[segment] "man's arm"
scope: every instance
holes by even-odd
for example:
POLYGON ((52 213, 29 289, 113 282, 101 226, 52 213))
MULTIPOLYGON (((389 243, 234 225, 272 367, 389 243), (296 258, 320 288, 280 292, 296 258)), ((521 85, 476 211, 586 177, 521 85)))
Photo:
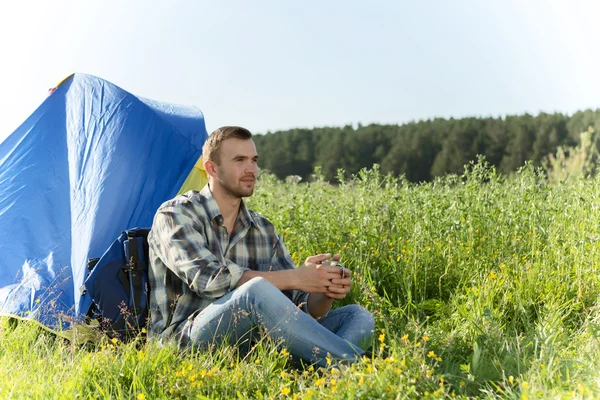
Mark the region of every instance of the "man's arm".
MULTIPOLYGON (((344 276, 338 275, 338 277, 330 280, 330 285, 325 293, 311 293, 308 298, 308 310, 313 317, 318 318, 327 314, 335 300, 340 300, 345 298, 350 291, 352 286, 351 273, 349 270, 344 268, 342 271, 338 270, 338 274, 343 271, 344 276)), ((339 255, 334 256, 334 260, 339 260, 339 255)))
POLYGON ((261 277, 265 279, 274 286, 281 290, 294 290, 297 286, 295 270, 274 271, 263 271, 245 270, 236 286, 237 287, 256 277, 261 277))
POLYGON ((318 318, 322 317, 328 313, 333 303, 334 299, 329 297, 322 293, 312 293, 309 294, 307 307, 310 314, 313 318, 318 318))
POLYGON ((319 264, 320 262, 329 258, 330 254, 323 254, 310 257, 308 257, 304 264, 297 268, 283 270, 269 271, 258 271, 248 270, 244 271, 236 286, 238 287, 249 280, 255 277, 262 277, 281 290, 299 290, 308 293, 326 293, 331 285, 331 279, 340 278, 340 271, 339 267, 319 264))
POLYGON ((322 254, 307 258, 304 264, 298 268, 285 270, 263 272, 248 270, 244 272, 237 285, 238 287, 254 277, 261 277, 265 279, 276 287, 281 290, 298 290, 309 294, 307 304, 307 310, 313 317, 318 318, 326 314, 329 310, 334 300, 344 298, 350 289, 351 282, 349 278, 341 279, 339 267, 335 266, 321 264, 321 262, 330 258, 330 254, 322 254))

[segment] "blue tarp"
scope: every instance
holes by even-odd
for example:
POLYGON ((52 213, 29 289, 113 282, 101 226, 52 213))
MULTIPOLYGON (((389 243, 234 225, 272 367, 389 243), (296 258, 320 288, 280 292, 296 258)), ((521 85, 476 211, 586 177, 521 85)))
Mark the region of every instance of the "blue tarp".
POLYGON ((75 316, 79 299, 79 289, 85 277, 88 259, 100 256, 124 229, 150 226, 155 212, 161 203, 175 196, 201 154, 201 148, 207 137, 203 114, 197 108, 163 103, 138 97, 104 80, 90 75, 74 74, 63 82, 19 128, 0 144, 0 312, 34 317, 50 326, 55 326, 61 315, 75 316))

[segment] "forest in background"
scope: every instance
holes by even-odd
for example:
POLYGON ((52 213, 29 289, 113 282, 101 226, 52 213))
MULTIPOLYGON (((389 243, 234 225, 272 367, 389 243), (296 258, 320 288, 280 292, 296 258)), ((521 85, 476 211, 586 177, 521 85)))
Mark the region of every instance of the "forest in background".
POLYGON ((453 173, 462 174, 466 165, 481 155, 502 174, 510 174, 530 160, 537 167, 547 162, 547 157, 557 151, 558 147, 572 147, 580 145, 580 134, 591 128, 596 131, 600 123, 600 109, 588 110, 571 115, 542 113, 534 116, 528 114, 501 118, 472 118, 450 119, 438 118, 399 125, 383 125, 377 124, 337 127, 323 127, 272 132, 253 136, 260 156, 260 166, 282 179, 291 175, 299 175, 305 182, 318 166, 327 180, 334 181, 340 168, 348 175, 356 174, 363 168, 369 168, 378 163, 383 174, 402 175, 410 182, 428 182, 439 176, 453 173))

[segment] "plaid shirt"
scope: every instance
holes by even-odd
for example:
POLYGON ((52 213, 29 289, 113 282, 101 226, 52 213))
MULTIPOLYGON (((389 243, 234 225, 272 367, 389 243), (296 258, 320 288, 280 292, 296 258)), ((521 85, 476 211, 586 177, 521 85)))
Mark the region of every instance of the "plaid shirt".
MULTIPOLYGON (((190 191, 162 204, 156 214, 148 237, 150 264, 149 272, 151 333, 167 337, 181 332, 180 342, 186 343, 190 340, 186 335, 185 322, 191 320, 210 304, 234 289, 245 270, 274 271, 296 268, 290 255, 271 223, 261 215, 248 209, 242 201, 232 234, 228 234, 218 205, 207 184, 200 192, 190 191)), ((297 290, 281 291, 292 301, 306 312, 308 294, 297 290)))

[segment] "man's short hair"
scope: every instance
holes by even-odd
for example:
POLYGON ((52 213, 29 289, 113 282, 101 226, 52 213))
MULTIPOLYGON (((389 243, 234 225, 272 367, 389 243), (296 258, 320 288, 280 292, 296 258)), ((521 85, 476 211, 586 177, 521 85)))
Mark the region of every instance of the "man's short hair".
POLYGON ((217 165, 220 164, 220 156, 219 151, 223 141, 230 138, 235 138, 244 140, 248 140, 252 138, 252 134, 248 129, 237 126, 225 126, 217 129, 209 136, 203 146, 203 158, 205 162, 209 160, 215 162, 217 165))

